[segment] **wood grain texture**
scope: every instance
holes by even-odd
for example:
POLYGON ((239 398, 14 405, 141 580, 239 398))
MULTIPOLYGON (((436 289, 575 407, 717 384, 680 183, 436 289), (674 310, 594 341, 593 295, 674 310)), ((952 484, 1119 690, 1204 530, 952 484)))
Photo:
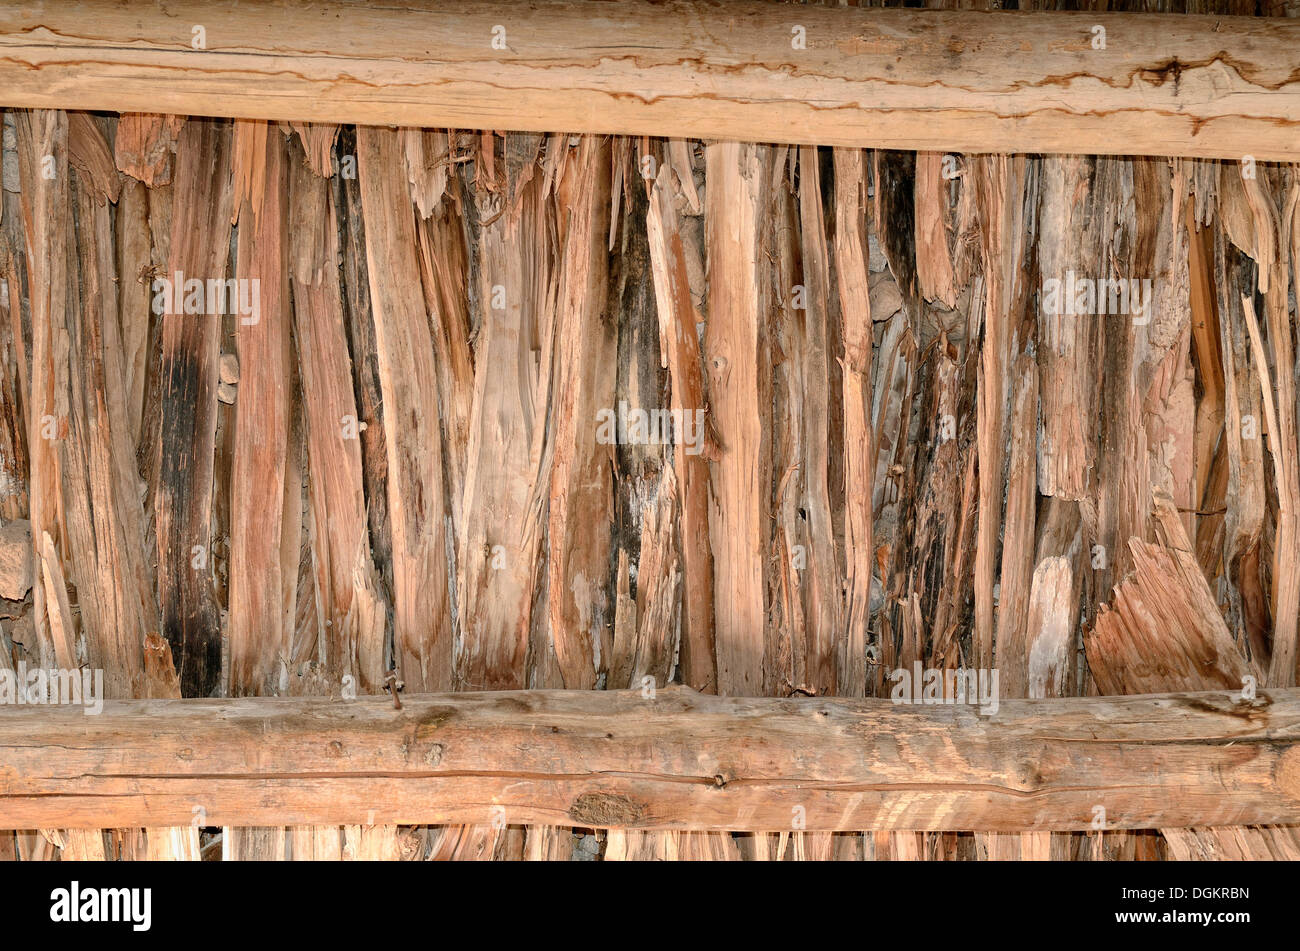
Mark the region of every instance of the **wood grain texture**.
POLYGON ((835 196, 835 233, 833 247, 844 345, 843 388, 846 497, 843 535, 846 567, 845 592, 845 635, 839 659, 838 694, 858 697, 866 692, 865 650, 870 637, 870 602, 873 574, 872 436, 871 405, 872 318, 869 293, 868 244, 865 216, 868 205, 866 164, 861 150, 840 149, 834 152, 835 196))
MULTIPOLYGON (((66 411, 61 413, 56 394, 61 382, 56 371, 55 342, 66 333, 70 214, 67 162, 67 115, 53 112, 33 112, 16 116, 16 136, 23 188, 22 199, 28 285, 30 289, 31 362, 27 377, 27 442, 29 449, 29 506, 34 565, 41 563, 44 534, 59 532, 60 487, 60 460, 55 438, 67 430, 66 411), (53 159, 54 177, 46 177, 41 167, 47 155, 53 159)), ((43 662, 52 656, 52 643, 47 628, 46 593, 42 575, 37 574, 32 591, 35 624, 43 662)), ((17 339, 22 339, 20 319, 17 339)))
POLYGON ((681 136, 968 152, 1118 153, 1282 160, 1300 153, 1300 75, 1295 71, 1300 22, 1279 18, 805 8, 773 3, 684 0, 656 5, 557 0, 524 6, 497 0, 444 5, 431 0, 401 0, 381 5, 297 0, 271 5, 179 0, 160 10, 151 0, 123 0, 110 6, 67 0, 46 0, 7 7, 0 15, 0 86, 9 105, 441 127, 681 136), (1094 25, 1106 29, 1106 49, 1093 49, 1094 25), (204 27, 205 49, 194 49, 194 26, 204 27))
MULTIPOLYGON (((697 329, 701 316, 692 301, 687 250, 681 218, 672 199, 669 168, 661 169, 650 195, 646 221, 663 357, 671 379, 671 408, 681 413, 703 413, 705 406, 705 371, 702 363, 697 329)), ((709 541, 709 466, 703 450, 690 452, 680 439, 673 446, 673 463, 681 488, 681 556, 683 571, 682 624, 680 660, 683 682, 702 692, 714 693, 717 679, 714 621, 713 559, 709 541)))
POLYGON ((1268 823, 1300 820, 1300 689, 1265 691, 1252 701, 1227 692, 1003 702, 992 717, 958 705, 904 706, 884 700, 721 698, 670 687, 645 700, 640 691, 528 691, 407 697, 399 711, 386 698, 109 701, 98 717, 73 707, 0 709, 0 828, 66 828, 184 823, 199 803, 212 824, 300 825, 362 820, 368 824, 487 821, 499 804, 508 823, 547 823, 595 827, 789 831, 796 806, 804 806, 807 830, 1088 829, 1094 803, 1106 802, 1108 822, 1119 828, 1176 827, 1208 823, 1268 823))
MULTIPOLYGON (((165 299, 161 322, 161 413, 159 443, 154 449, 158 476, 154 498, 159 570, 159 604, 163 630, 177 662, 184 694, 208 697, 221 681, 221 620, 210 567, 220 323, 213 315, 195 316, 175 312, 174 300, 165 299)), ((167 273, 205 281, 226 279, 233 196, 230 173, 231 135, 230 128, 215 122, 187 122, 182 131, 177 150, 174 189, 177 213, 173 218, 167 273)))
MULTIPOLYGON (((81 629, 99 632, 96 645, 87 645, 87 659, 93 667, 103 667, 108 696, 129 696, 142 670, 144 635, 160 628, 152 567, 144 555, 145 517, 138 489, 139 479, 124 386, 124 359, 113 274, 111 213, 106 194, 97 195, 89 174, 74 174, 71 189, 76 257, 69 259, 69 274, 76 279, 78 305, 67 310, 67 387, 55 402, 68 408, 68 436, 57 444, 62 478, 63 549, 69 578, 76 590, 81 629)), ((84 130, 80 135, 96 141, 103 161, 110 161, 108 148, 88 119, 70 124, 70 143, 78 126, 84 130)))
POLYGON ((602 635, 614 614, 603 595, 608 586, 613 505, 612 450, 599 442, 598 430, 591 425, 603 409, 612 406, 615 394, 616 328, 606 309, 607 259, 606 236, 609 230, 608 143, 599 137, 586 137, 567 163, 561 189, 559 218, 566 222, 558 288, 551 470, 548 505, 548 610, 553 643, 565 688, 594 689, 600 668, 602 635))
MULTIPOLYGON (((1214 604, 1209 586, 1199 571, 1178 512, 1167 492, 1156 491, 1152 516, 1160 546, 1132 538, 1134 569, 1115 589, 1110 605, 1103 605, 1093 630, 1084 636, 1090 667, 1100 689, 1108 693, 1132 693, 1175 689, 1202 690, 1245 684, 1247 676, 1261 681, 1260 670, 1247 661, 1233 642, 1214 604)), ((1161 828, 1173 859, 1300 859, 1300 828, 1292 825, 1161 828)))
MULTIPOLYGON (((514 188, 508 204, 486 186, 491 177, 485 172, 472 205, 479 216, 478 300, 481 308, 464 480, 463 519, 457 542, 459 601, 464 633, 464 648, 457 660, 457 681, 472 689, 524 686, 535 582, 534 567, 542 541, 545 464, 542 452, 554 349, 554 308, 547 306, 552 284, 549 183, 534 177, 514 188)), ((490 140, 484 154, 494 154, 490 140)))
POLYGON ((236 275, 242 286, 246 282, 259 303, 255 316, 241 316, 236 337, 240 370, 230 485, 231 523, 227 637, 229 641, 229 690, 234 696, 276 694, 292 643, 292 613, 285 610, 286 588, 296 576, 298 546, 292 545, 292 564, 282 564, 282 546, 292 523, 285 513, 286 492, 299 493, 289 474, 288 451, 292 391, 288 262, 288 167, 283 134, 263 123, 236 122, 235 181, 251 177, 264 183, 240 201, 236 275))
POLYGON ((294 162, 290 206, 292 224, 290 238, 295 338, 303 388, 310 472, 309 491, 313 537, 313 563, 325 618, 324 633, 317 650, 329 682, 342 685, 344 675, 355 676, 362 692, 376 693, 383 689, 386 606, 369 543, 358 406, 352 383, 353 368, 338 268, 339 248, 337 211, 332 189, 303 162, 294 162))
POLYGON ((421 290, 414 224, 405 184, 395 173, 402 170, 396 132, 364 128, 358 132, 358 169, 366 226, 366 243, 381 389, 387 421, 388 493, 393 563, 394 659, 403 680, 414 690, 452 686, 452 630, 448 599, 440 425, 432 344, 421 290))
POLYGON ((773 164, 772 148, 723 142, 706 146, 707 191, 706 241, 708 252, 710 311, 703 338, 710 408, 720 440, 719 458, 711 465, 709 529, 714 556, 714 584, 718 693, 736 696, 761 696, 765 666, 765 589, 764 558, 771 504, 767 494, 770 474, 771 422, 754 409, 771 404, 772 374, 768 335, 768 313, 773 304, 765 240, 772 227, 765 198, 773 164))

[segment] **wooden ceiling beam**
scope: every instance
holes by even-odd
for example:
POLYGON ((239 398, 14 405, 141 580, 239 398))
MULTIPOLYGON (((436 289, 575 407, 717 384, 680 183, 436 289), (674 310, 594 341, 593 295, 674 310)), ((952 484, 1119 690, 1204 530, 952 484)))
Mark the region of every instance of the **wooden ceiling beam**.
POLYGON ((432 0, 394 0, 381 5, 293 0, 262 4, 217 0, 120 0, 112 4, 39 0, 0 7, 0 90, 6 106, 208 115, 382 125, 648 135, 940 151, 1175 155, 1277 161, 1300 159, 1300 19, 1057 12, 1036 13, 837 8, 754 2, 607 3, 576 0, 439 3, 432 0))
POLYGON ((398 710, 388 698, 328 699, 151 700, 108 702, 97 716, 72 706, 0 706, 0 828, 130 827, 185 824, 200 814, 204 825, 420 824, 501 822, 568 826, 729 830, 1081 830, 1101 816, 1109 829, 1300 822, 1300 689, 1271 690, 1250 701, 1226 692, 1002 702, 991 717, 965 705, 901 705, 887 700, 722 698, 669 687, 647 698, 639 691, 524 691, 410 696, 398 710))

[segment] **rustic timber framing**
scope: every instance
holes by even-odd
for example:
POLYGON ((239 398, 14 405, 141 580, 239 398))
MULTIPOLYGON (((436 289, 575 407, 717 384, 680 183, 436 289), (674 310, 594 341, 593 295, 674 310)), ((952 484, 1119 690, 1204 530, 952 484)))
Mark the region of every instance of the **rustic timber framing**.
POLYGON ((723 698, 667 687, 650 699, 638 691, 516 691, 406 698, 398 711, 387 698, 110 701, 99 716, 62 708, 37 717, 0 715, 0 742, 6 773, 0 824, 23 828, 184 824, 200 802, 213 825, 263 825, 489 823, 497 806, 515 823, 624 828, 769 832, 786 829, 801 806, 808 831, 901 830, 1084 830, 1092 828, 1096 803, 1105 802, 1109 826, 1116 829, 1300 822, 1300 690, 1270 691, 1250 700, 1223 693, 1004 702, 994 717, 955 705, 905 706, 885 700, 723 698))
POLYGON ((1152 155, 1240 158, 1246 148, 1259 161, 1286 161, 1300 155, 1300 95, 1295 74, 1300 22, 1278 19, 1132 14, 890 10, 694 0, 650 4, 568 0, 519 5, 499 0, 445 3, 404 0, 378 5, 300 0, 270 4, 176 0, 162 14, 151 0, 99 4, 46 0, 0 9, 0 85, 10 106, 151 112, 339 123, 641 135, 921 150, 1152 155), (803 31, 804 49, 791 45, 796 27, 803 31), (202 28, 204 48, 195 50, 195 28, 202 28), (1096 48, 1097 26, 1108 40, 1096 48))
MULTIPOLYGON (((447 851, 491 850, 496 806, 516 825, 712 832, 783 832, 802 808, 800 831, 1039 833, 1091 830, 1101 802, 1108 830, 1167 829, 1180 854, 1221 851, 1215 827, 1300 825, 1300 691, 1295 687, 1300 570, 1281 549, 1300 540, 1295 374, 1286 268, 1300 256, 1300 182, 1282 207, 1247 183, 1225 215, 1251 242, 1267 309, 1234 331, 1216 317, 1248 280, 1193 231, 1188 240, 1195 352, 1216 381, 1223 441, 1197 435, 1202 477, 1180 508, 1158 488, 1101 501, 1124 569, 1080 581, 1081 542, 1100 519, 1082 481, 1101 451, 1123 456, 1134 431, 1082 432, 1069 414, 1099 396, 1090 359, 1130 372, 1138 356, 1079 331, 1040 356, 1023 346, 1026 168, 1018 154, 1148 156, 1300 163, 1300 19, 1095 13, 885 10, 739 3, 274 3, 124 0, 102 5, 50 0, 0 8, 0 107, 36 110, 19 121, 34 333, 27 419, 35 611, 62 667, 76 667, 69 579, 86 623, 121 617, 91 601, 89 578, 63 578, 57 492, 68 460, 35 435, 54 405, 69 329, 98 347, 98 317, 63 299, 70 261, 99 297, 113 276, 68 221, 109 233, 99 159, 136 172, 118 210, 119 251, 135 268, 224 276, 233 219, 240 224, 235 276, 261 278, 263 325, 240 330, 241 394, 265 408, 257 417, 230 411, 219 328, 160 314, 159 393, 146 393, 143 344, 125 369, 134 441, 75 448, 109 469, 71 541, 92 545, 96 504, 155 537, 159 604, 142 594, 143 565, 99 596, 150 629, 142 665, 102 710, 0 706, 0 830, 187 826, 198 802, 211 826, 453 825, 460 840, 447 851), (975 449, 939 459, 931 474, 955 498, 948 580, 973 572, 973 665, 1002 666, 1007 695, 996 711, 862 699, 873 581, 890 554, 874 544, 872 495, 903 460, 878 456, 871 408, 873 327, 923 297, 953 304, 977 257, 986 266, 973 325, 985 348, 970 370, 975 449), (639 462, 640 575, 596 531, 619 517, 608 462, 576 423, 614 400, 619 329, 603 321, 596 292, 646 275, 606 273, 619 226, 607 170, 635 153, 608 134, 670 139, 640 201, 648 242, 626 253, 652 272, 664 372, 679 412, 706 401, 732 428, 706 434, 704 451, 639 462), (923 214, 886 193, 895 168, 861 149, 973 152, 958 209, 940 195, 938 154, 919 156, 937 225, 910 248, 921 268, 880 293, 869 271, 865 216, 923 214), (323 685, 348 678, 379 695, 388 662, 402 670, 410 696, 274 697, 281 659, 308 655, 289 611, 299 584, 330 620, 323 685), (1220 554, 1179 520, 1204 515, 1231 561, 1273 560, 1277 592, 1232 589, 1233 610, 1253 641, 1244 659, 1203 576, 1220 554), (802 226, 797 265, 811 299, 803 325, 768 328, 765 268, 794 276, 797 264, 764 245, 765 228, 802 226), (440 209, 456 144, 448 129, 482 132, 486 187, 454 199, 483 238, 475 250, 440 209), (750 406, 796 401, 803 378, 819 380, 812 418, 843 413, 844 446, 817 432, 775 432, 750 406), (388 415, 409 428, 352 442, 334 480, 301 493, 302 467, 332 466, 334 420, 388 415), (1115 592, 1083 641, 1102 696, 1066 696, 1082 586, 1115 592), (805 520, 839 527, 809 542, 811 569, 773 596, 759 551, 776 522, 782 556, 800 545, 805 520), (187 571, 192 541, 216 526, 241 550, 230 562, 228 622, 210 578, 187 571), (92 119, 43 110, 103 110, 258 120, 166 128, 123 117, 112 157, 92 119), (661 686, 677 661, 664 634, 683 571, 697 579, 681 608, 680 687, 661 686), (1248 409, 1282 445, 1272 470, 1233 427, 1248 409), (328 180, 337 128, 355 123, 356 180, 328 180), (151 241, 142 205, 155 176, 167 179, 168 233, 151 241), (573 576, 618 593, 606 633, 573 576), (1194 674, 1144 666, 1153 630, 1194 674), (521 369, 504 380, 470 364, 470 324, 486 355, 521 369), (702 256, 716 269, 707 322, 690 287, 702 256), (799 611, 797 644, 771 645, 772 611, 799 611), (961 255, 947 245, 954 214, 985 219, 961 255), (492 517, 522 526, 495 574, 492 517), (535 484, 508 478, 493 466, 507 450, 528 460, 535 484), (489 301, 498 282, 537 281, 499 312, 489 301), (1033 430, 1041 386, 1052 449, 1035 455, 1033 430), (1277 549, 1267 542, 1264 472, 1275 484, 1277 549), (834 240, 828 246, 820 175, 832 169, 834 240), (799 162, 799 187, 774 208, 766 195, 799 162), (754 488, 774 478, 801 480, 780 505, 754 488), (308 164, 296 163, 273 122, 292 123, 308 164), (686 139, 706 139, 699 196, 686 139), (329 557, 298 558, 304 523, 329 557), (764 455, 776 441, 792 463, 775 476, 764 455), (801 676, 780 681, 764 663, 775 653, 801 676), (31 189, 43 154, 55 157, 56 177, 31 189), (1226 483, 1251 505, 1222 518, 1226 483), (849 579, 843 605, 832 596, 838 557, 849 579), (552 641, 538 645, 531 616, 547 617, 552 641), (221 683, 222 623, 228 623, 229 679, 221 683), (138 498, 131 451, 149 459, 138 498), (847 487, 850 510, 830 500, 832 479, 847 487), (597 691, 601 652, 620 657, 597 691), (492 130, 508 129, 499 177, 492 130), (318 234, 290 228, 307 216, 327 222, 318 234), (1261 367, 1265 393, 1234 371, 1261 367), (385 612, 400 633, 384 658, 385 612), (562 159, 560 129, 584 136, 562 159), (1279 612, 1265 646, 1260 618, 1279 612), (482 636, 457 655, 466 628, 482 636), (874 315, 878 293, 898 305, 874 315)), ((1054 236, 1035 252, 1064 271, 1097 250, 1069 217, 1094 209, 1087 159, 1048 159, 1039 181, 1054 236)), ((936 408, 958 415, 962 367, 950 361, 936 408)), ((914 627, 879 664, 920 663, 914 627)), ((1045 855, 1051 838, 980 844, 1045 855)), ((962 603, 942 605, 952 661, 962 603)), ((1250 829, 1286 855, 1293 831, 1250 829)), ((911 337, 884 332, 894 360, 911 337)))

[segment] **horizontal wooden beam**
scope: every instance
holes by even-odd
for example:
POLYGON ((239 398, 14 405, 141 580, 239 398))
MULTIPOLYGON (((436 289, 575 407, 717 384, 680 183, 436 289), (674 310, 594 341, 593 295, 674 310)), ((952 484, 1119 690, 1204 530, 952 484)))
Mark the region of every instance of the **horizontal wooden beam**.
POLYGON ((394 0, 381 4, 287 0, 265 4, 216 0, 118 0, 112 4, 46 0, 0 7, 0 105, 479 129, 611 133, 964 152, 1114 153, 1284 160, 1300 159, 1300 20, 1175 15, 891 10, 695 0, 655 3, 394 0))
POLYGON ((206 825, 506 823, 723 830, 1075 830, 1092 828, 1101 807, 1108 829, 1300 822, 1300 689, 1270 691, 1248 701, 1223 693, 1004 702, 989 716, 968 705, 897 705, 888 700, 727 699, 671 687, 646 698, 638 691, 507 692, 407 697, 398 711, 386 698, 136 701, 107 703, 98 716, 69 707, 0 707, 0 828, 158 826, 200 821, 206 825))

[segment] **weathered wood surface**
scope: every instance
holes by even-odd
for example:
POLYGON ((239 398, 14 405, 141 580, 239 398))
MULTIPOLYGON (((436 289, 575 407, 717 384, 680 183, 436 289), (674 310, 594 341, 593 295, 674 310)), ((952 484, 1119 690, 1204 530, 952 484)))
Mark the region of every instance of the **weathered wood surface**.
MULTIPOLYGON (((379 693, 390 665, 411 691, 692 686, 704 693, 887 697, 896 669, 997 666, 1004 701, 1122 693, 1294 687, 1299 604, 1295 283, 1300 244, 1300 166, 1268 163, 869 151, 642 137, 546 134, 431 129, 8 111, 0 188, 0 516, 15 551, 12 603, 0 602, 0 665, 104 667, 107 698, 379 693), (155 313, 153 277, 261 277, 261 323, 244 326, 237 314, 155 313), (1129 280, 1147 312, 1052 313, 1046 288, 1073 275, 1086 281, 1129 280), (280 622, 249 626, 255 603, 278 604, 280 622), (251 146, 272 148, 290 174, 273 174, 251 146), (420 682, 428 659, 447 683, 420 682), (1166 518, 1150 520, 1152 501, 1168 497, 1166 518)), ((740 834, 703 828, 585 830, 575 818, 481 814, 444 826, 231 824, 220 834, 191 806, 178 833, 122 827, 100 836, 65 826, 0 834, 0 857, 282 857, 880 859, 1292 857, 1300 854, 1300 823, 1128 827, 1107 789, 1095 793, 1108 825, 1085 831, 800 831, 789 814, 774 831, 740 834)), ((1254 13, 1245 0, 1196 1, 1209 14, 1254 13)))
POLYGON ((163 8, 147 0, 101 5, 65 0, 11 4, 0 12, 0 83, 7 105, 439 127, 683 136, 887 148, 977 152, 1118 153, 1282 160, 1300 155, 1300 78, 1295 71, 1300 22, 1279 18, 821 8, 757 2, 602 3, 565 0, 532 4, 407 0, 379 5, 299 0, 270 4, 177 0, 163 8))
POLYGON ((1121 829, 1300 821, 1300 689, 1266 691, 1249 701, 1227 692, 1003 702, 990 717, 956 705, 898 706, 886 700, 728 699, 670 687, 647 700, 640 691, 533 691, 409 696, 398 711, 386 698, 326 699, 160 700, 108 702, 98 717, 74 707, 0 709, 0 828, 181 824, 201 805, 210 823, 247 825, 476 823, 504 813, 505 821, 602 827, 770 831, 790 830, 802 808, 807 830, 1088 829, 1096 803, 1105 802, 1108 824, 1121 829))

